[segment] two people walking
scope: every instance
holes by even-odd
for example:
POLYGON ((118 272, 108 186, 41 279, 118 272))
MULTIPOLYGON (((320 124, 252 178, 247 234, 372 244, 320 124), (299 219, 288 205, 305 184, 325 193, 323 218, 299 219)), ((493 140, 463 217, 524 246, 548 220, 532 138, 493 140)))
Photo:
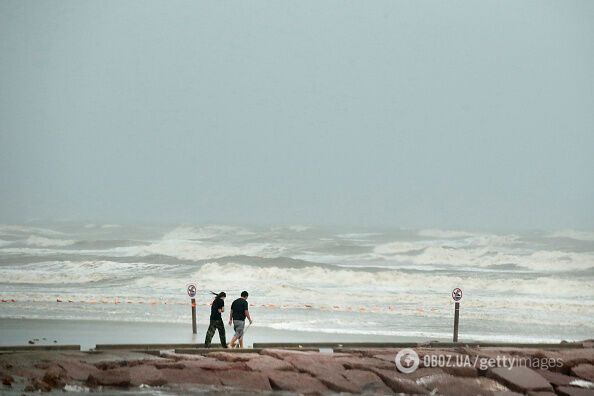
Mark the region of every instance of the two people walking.
POLYGON ((216 296, 211 306, 210 324, 206 334, 205 343, 205 347, 209 349, 214 333, 218 330, 221 344, 223 348, 234 348, 237 342, 243 349, 243 337, 245 329, 245 319, 247 318, 251 324, 253 322, 249 313, 247 299, 249 295, 247 291, 243 291, 240 298, 236 299, 232 304, 229 319, 229 325, 233 324, 235 333, 229 345, 226 342, 226 338, 225 327, 222 318, 222 314, 225 310, 224 303, 226 296, 226 292, 212 293, 216 296))

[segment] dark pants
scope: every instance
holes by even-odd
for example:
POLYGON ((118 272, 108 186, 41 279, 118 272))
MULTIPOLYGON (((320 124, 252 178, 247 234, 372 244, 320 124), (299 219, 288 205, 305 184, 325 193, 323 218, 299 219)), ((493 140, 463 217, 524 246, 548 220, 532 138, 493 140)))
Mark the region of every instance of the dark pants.
POLYGON ((216 330, 218 330, 221 344, 223 348, 227 348, 225 329, 224 324, 222 320, 210 320, 210 324, 206 334, 205 345, 206 348, 210 347, 210 344, 216 330))

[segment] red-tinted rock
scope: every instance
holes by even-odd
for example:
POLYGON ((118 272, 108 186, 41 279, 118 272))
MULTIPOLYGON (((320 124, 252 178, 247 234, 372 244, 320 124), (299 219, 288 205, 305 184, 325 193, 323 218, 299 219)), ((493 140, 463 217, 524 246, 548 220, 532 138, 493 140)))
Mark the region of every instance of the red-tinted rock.
POLYGON ((95 365, 98 369, 102 370, 106 370, 115 369, 123 367, 128 366, 128 362, 125 360, 120 360, 116 361, 106 361, 95 363, 95 365))
POLYGON ((87 384, 92 387, 100 386, 126 387, 129 386, 131 381, 129 369, 124 367, 121 367, 97 372, 97 373, 90 374, 87 380, 87 384))
POLYGON ((195 360, 183 361, 179 361, 179 363, 183 364, 186 368, 212 370, 247 370, 246 364, 242 362, 230 362, 222 361, 211 358, 205 358, 207 359, 195 360))
POLYGON ((11 386, 14 381, 14 378, 7 372, 0 370, 0 379, 3 385, 7 386, 11 386))
POLYGON ((211 385, 221 385, 221 381, 219 380, 217 372, 197 368, 171 369, 168 368, 160 370, 165 381, 169 384, 182 384, 187 383, 211 385))
POLYGON ((559 352, 560 359, 563 364, 564 368, 571 368, 580 364, 594 364, 594 349, 589 348, 587 349, 576 349, 564 350, 559 352))
POLYGON ((130 381, 132 386, 139 386, 143 384, 151 386, 161 386, 167 383, 162 372, 152 365, 144 364, 146 365, 138 365, 131 367, 129 371, 130 375, 130 381))
POLYGON ((394 369, 395 365, 394 361, 390 362, 376 358, 364 357, 351 356, 349 357, 343 357, 335 358, 334 361, 341 364, 348 369, 356 369, 369 370, 373 367, 383 369, 394 369))
POLYGON ((458 377, 478 377, 479 374, 477 369, 475 367, 467 366, 454 366, 450 367, 443 367, 442 369, 445 373, 458 377))
POLYGON ((308 374, 298 373, 287 371, 274 370, 266 373, 274 390, 275 389, 291 391, 301 393, 323 393, 329 389, 317 379, 312 377, 308 374))
POLYGON ((373 355, 373 358, 384 361, 385 362, 392 363, 394 368, 395 366, 395 361, 396 353, 392 354, 377 354, 373 355))
POLYGON ((400 373, 396 370, 391 370, 379 369, 373 368, 372 371, 380 377, 388 387, 390 387, 393 391, 397 393, 414 394, 428 394, 427 389, 417 384, 414 380, 407 378, 404 374, 400 373))
POLYGON ((576 376, 589 381, 594 381, 594 365, 590 364, 580 364, 571 368, 571 373, 576 376))
POLYGON ((292 364, 297 370, 308 373, 319 378, 335 373, 338 374, 345 370, 343 365, 335 361, 330 357, 318 354, 316 355, 302 355, 286 356, 284 360, 292 364))
POLYGON ((285 361, 265 355, 259 355, 259 357, 250 360, 245 363, 247 367, 251 370, 256 371, 279 370, 292 370, 294 366, 285 361))
POLYGON ((27 392, 33 392, 37 391, 46 392, 50 392, 52 388, 51 386, 40 379, 38 378, 33 378, 28 386, 25 387, 24 391, 27 392))
POLYGON ((526 395, 531 396, 556 396, 556 394, 552 392, 542 391, 531 391, 526 395))
POLYGON ((184 363, 180 361, 154 361, 147 364, 153 365, 155 368, 160 369, 166 369, 164 368, 173 369, 182 369, 186 367, 184 363))
POLYGON ((551 384, 555 386, 569 386, 570 382, 579 378, 566 375, 561 373, 544 370, 539 370, 538 373, 542 376, 551 384))
POLYGON ((594 396, 594 389, 588 389, 573 387, 558 387, 557 390, 558 395, 565 396, 594 396))
POLYGON ((348 379, 341 375, 337 373, 327 373, 327 375, 318 378, 321 382, 331 390, 337 392, 341 392, 356 393, 360 390, 355 384, 351 383, 348 379))
POLYGON ((223 371, 218 374, 220 380, 224 386, 228 386, 244 390, 271 391, 272 389, 267 375, 260 372, 255 372, 235 370, 223 371))
POLYGON ((162 352, 161 351, 160 356, 164 358, 176 360, 199 360, 206 359, 206 357, 201 355, 192 354, 188 354, 169 352, 162 352))
POLYGON ((393 393, 391 389, 387 387, 381 378, 373 372, 364 370, 354 370, 348 370, 342 374, 349 380, 349 381, 355 385, 357 389, 357 393, 391 394, 393 393))
POLYGON ((499 367, 488 370, 487 376, 496 380, 513 390, 525 393, 529 391, 552 391, 552 388, 548 381, 532 369, 525 367, 516 367, 510 368, 499 367))
POLYGON ((420 368, 409 374, 403 374, 407 379, 416 380, 414 381, 424 378, 439 376, 449 376, 440 368, 420 368))
POLYGON ((17 367, 12 370, 12 375, 19 377, 22 377, 30 379, 43 377, 44 373, 44 370, 39 369, 32 367, 17 367))
POLYGON ((252 359, 260 357, 262 355, 255 353, 243 353, 221 352, 212 352, 207 354, 207 357, 213 358, 218 360, 230 362, 246 362, 252 359))
POLYGON ((318 352, 302 351, 291 350, 275 349, 263 349, 260 353, 260 354, 274 357, 278 359, 284 360, 285 357, 289 356, 300 355, 304 356, 306 355, 319 354, 318 352))
POLYGON ((54 364, 48 368, 45 372, 43 379, 44 382, 49 385, 53 388, 63 388, 65 384, 66 378, 66 372, 63 368, 59 366, 54 364))
POLYGON ((467 396, 490 395, 494 392, 499 392, 507 390, 505 387, 495 381, 485 378, 469 378, 437 375, 432 377, 426 377, 421 384, 433 393, 446 396, 467 396))
POLYGON ((90 374, 94 374, 100 371, 98 368, 93 365, 83 362, 76 360, 66 360, 62 361, 59 361, 58 365, 66 371, 66 375, 70 378, 77 381, 86 381, 90 374))

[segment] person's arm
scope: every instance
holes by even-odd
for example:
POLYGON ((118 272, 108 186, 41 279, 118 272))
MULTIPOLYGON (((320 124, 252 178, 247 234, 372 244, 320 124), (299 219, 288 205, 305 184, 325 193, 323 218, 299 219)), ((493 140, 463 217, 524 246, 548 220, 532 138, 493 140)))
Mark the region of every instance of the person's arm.
POLYGON ((229 325, 233 324, 232 323, 233 311, 231 308, 229 318, 229 325))
POLYGON ((253 322, 250 315, 249 310, 246 309, 244 312, 246 317, 249 319, 251 325, 253 322))

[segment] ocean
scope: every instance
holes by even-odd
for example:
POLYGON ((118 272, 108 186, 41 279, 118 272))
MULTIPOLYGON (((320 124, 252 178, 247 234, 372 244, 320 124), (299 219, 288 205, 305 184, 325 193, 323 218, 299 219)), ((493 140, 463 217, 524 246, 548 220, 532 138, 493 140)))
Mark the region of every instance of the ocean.
POLYGON ((89 321, 151 323, 188 323, 190 300, 186 293, 187 284, 196 283, 199 324, 207 323, 211 291, 227 293, 227 307, 244 289, 250 293, 249 301, 255 327, 312 335, 322 333, 339 338, 356 334, 361 339, 451 339, 454 308, 451 293, 456 286, 463 290, 460 319, 460 340, 528 342, 556 342, 594 338, 594 232, 577 231, 497 233, 431 229, 416 230, 294 226, 290 227, 89 224, 58 223, 49 225, 0 225, 0 318, 89 321))

